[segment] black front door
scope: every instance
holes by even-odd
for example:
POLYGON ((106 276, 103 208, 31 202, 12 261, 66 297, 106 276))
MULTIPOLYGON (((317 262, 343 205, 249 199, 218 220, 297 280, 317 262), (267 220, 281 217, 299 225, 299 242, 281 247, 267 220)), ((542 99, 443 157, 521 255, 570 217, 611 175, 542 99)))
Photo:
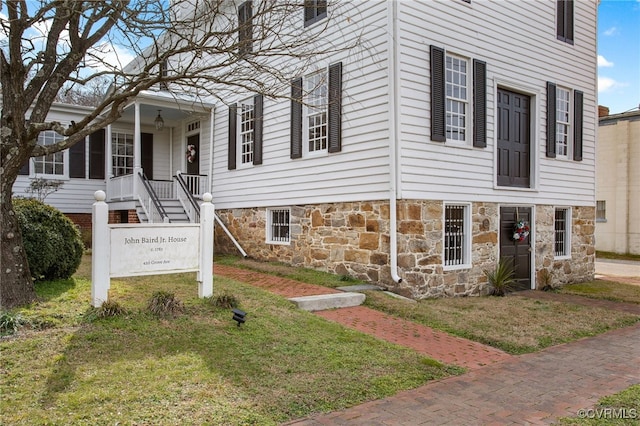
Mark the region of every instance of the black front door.
POLYGON ((503 89, 498 89, 497 94, 498 102, 497 151, 498 159, 497 184, 501 186, 523 187, 530 188, 530 154, 531 150, 530 137, 530 96, 508 91, 503 89))
POLYGON ((502 260, 510 263, 514 270, 514 275, 515 281, 514 290, 531 290, 531 238, 533 230, 531 223, 531 207, 500 207, 500 256, 502 260), (521 240, 514 238, 517 223, 525 223, 529 228, 529 234, 521 240))
POLYGON ((200 173, 199 169, 200 149, 200 139, 199 134, 188 136, 187 141, 187 149, 192 153, 187 155, 187 174, 196 175, 200 173))

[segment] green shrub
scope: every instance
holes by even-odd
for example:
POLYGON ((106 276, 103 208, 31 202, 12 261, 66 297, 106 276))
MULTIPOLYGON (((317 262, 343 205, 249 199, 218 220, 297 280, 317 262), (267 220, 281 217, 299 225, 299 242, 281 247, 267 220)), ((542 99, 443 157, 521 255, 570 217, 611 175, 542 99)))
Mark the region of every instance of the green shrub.
POLYGON ((14 199, 14 207, 20 226, 24 245, 32 277, 37 280, 49 280, 70 278, 78 268, 80 264, 84 248, 79 232, 73 222, 58 210, 35 199, 14 199))
POLYGON ((157 316, 174 316, 184 311, 183 304, 175 296, 175 294, 164 291, 156 291, 152 296, 147 307, 151 313, 157 316))
POLYGON ((103 302, 101 306, 96 308, 90 308, 85 314, 85 321, 91 322, 97 319, 100 319, 116 317, 126 315, 128 312, 123 306, 116 301, 110 299, 104 302, 103 302))

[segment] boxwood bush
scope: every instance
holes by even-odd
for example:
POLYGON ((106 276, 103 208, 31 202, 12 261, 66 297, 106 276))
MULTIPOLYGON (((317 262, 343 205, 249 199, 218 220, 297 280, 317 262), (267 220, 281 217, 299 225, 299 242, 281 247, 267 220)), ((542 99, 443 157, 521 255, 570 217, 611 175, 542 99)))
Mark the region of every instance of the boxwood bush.
POLYGON ((14 199, 14 207, 19 223, 32 277, 37 280, 65 279, 71 277, 80 264, 84 248, 79 231, 70 219, 58 210, 35 199, 14 199))

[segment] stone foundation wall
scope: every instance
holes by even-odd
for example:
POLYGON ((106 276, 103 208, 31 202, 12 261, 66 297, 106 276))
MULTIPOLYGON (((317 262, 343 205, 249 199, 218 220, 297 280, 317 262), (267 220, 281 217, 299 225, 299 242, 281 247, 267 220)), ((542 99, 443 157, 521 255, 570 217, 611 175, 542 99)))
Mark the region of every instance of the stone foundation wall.
MULTIPOLYGON (((216 210, 219 216, 250 257, 261 260, 282 262, 297 266, 309 267, 341 275, 347 275, 382 285, 400 294, 417 299, 431 297, 479 295, 488 293, 487 281, 483 271, 494 267, 498 258, 499 205, 494 203, 471 203, 472 236, 471 268, 446 271, 443 262, 443 201, 402 200, 397 203, 398 274, 403 278, 401 283, 393 283, 390 272, 389 202, 384 201, 341 203, 291 207, 291 244, 266 244, 266 208, 216 210)), ((595 208, 572 208, 572 260, 555 260, 553 255, 554 227, 554 206, 537 206, 535 230, 536 270, 549 269, 555 281, 560 284, 591 279, 593 275, 595 254, 594 238, 595 208)), ((216 253, 238 253, 236 248, 218 226, 215 236, 216 253)))
POLYGON ((571 259, 554 259, 554 225, 555 213, 554 206, 542 206, 536 206, 536 266, 536 272, 538 277, 541 270, 546 269, 551 275, 554 285, 563 285, 568 283, 592 280, 595 269, 595 207, 575 207, 571 209, 572 219, 571 246, 571 259))

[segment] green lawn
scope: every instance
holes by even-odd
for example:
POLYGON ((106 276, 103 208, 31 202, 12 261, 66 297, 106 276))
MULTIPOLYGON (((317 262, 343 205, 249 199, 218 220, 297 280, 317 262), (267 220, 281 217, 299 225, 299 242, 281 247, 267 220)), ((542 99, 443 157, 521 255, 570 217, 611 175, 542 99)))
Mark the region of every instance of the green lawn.
POLYGON ((15 425, 56 424, 92 425, 99 424, 275 424, 314 413, 334 410, 394 394, 423 384, 430 380, 462 372, 459 368, 447 367, 407 349, 386 343, 297 309, 289 301, 248 285, 219 277, 215 277, 215 294, 231 294, 239 300, 241 308, 248 313, 246 325, 239 327, 232 320, 230 310, 218 308, 197 298, 195 274, 166 275, 113 280, 109 298, 128 310, 125 316, 97 320, 89 308, 90 284, 86 277, 86 262, 75 279, 39 284, 36 289, 43 300, 20 312, 27 323, 16 336, 1 339, 0 424, 15 425), (185 304, 185 312, 177 317, 158 318, 146 313, 145 307, 152 294, 159 290, 174 292, 185 304))
POLYGON ((563 425, 574 425, 578 426, 589 425, 618 425, 635 426, 640 425, 640 384, 633 386, 613 395, 601 398, 595 407, 585 408, 576 417, 560 419, 558 424, 563 425))

